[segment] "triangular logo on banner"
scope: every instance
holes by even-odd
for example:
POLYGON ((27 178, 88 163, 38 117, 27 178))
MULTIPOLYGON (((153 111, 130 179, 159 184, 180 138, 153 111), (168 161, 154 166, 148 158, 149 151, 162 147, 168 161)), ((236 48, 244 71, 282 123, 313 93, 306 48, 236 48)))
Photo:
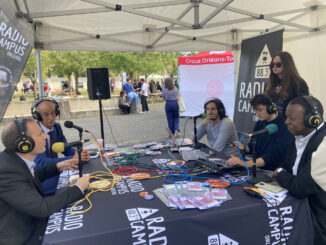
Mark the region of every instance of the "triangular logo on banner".
POLYGON ((272 62, 272 58, 268 47, 266 43, 257 61, 256 66, 267 66, 272 62))
POLYGON ((154 209, 142 208, 138 208, 138 211, 142 219, 144 219, 149 216, 157 212, 158 211, 160 210, 158 209, 154 209))
POLYGON ((239 243, 224 235, 220 233, 219 235, 220 241, 220 245, 238 245, 239 243))

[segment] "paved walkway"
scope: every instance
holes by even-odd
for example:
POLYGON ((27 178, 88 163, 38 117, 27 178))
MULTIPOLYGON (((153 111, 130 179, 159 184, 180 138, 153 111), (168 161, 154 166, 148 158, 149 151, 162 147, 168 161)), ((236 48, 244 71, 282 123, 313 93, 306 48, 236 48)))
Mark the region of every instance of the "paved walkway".
MULTIPOLYGON (((163 103, 161 104, 157 104, 149 105, 149 113, 143 114, 119 115, 108 115, 107 119, 104 114, 103 116, 105 144, 111 146, 115 145, 115 140, 118 145, 127 144, 134 144, 139 142, 157 140, 166 139, 169 137, 165 127, 167 127, 167 122, 163 103), (112 134, 110 129, 110 128, 112 129, 112 134)), ((96 118, 78 119, 72 120, 74 124, 90 131, 95 134, 97 138, 101 138, 100 121, 98 117, 96 118)), ((59 120, 59 122, 62 126, 68 142, 78 140, 78 131, 74 129, 68 129, 63 126, 64 122, 59 120)), ((191 119, 187 121, 186 130, 186 137, 189 137, 193 131, 193 120, 191 119)), ((180 118, 180 128, 182 135, 185 125, 186 118, 180 118)), ((86 132, 83 138, 91 138, 86 132)), ((0 141, 0 150, 4 149, 2 144, 0 141)), ((3 129, 3 125, 0 128, 0 135, 3 129)), ((201 121, 197 120, 197 125, 201 121)))

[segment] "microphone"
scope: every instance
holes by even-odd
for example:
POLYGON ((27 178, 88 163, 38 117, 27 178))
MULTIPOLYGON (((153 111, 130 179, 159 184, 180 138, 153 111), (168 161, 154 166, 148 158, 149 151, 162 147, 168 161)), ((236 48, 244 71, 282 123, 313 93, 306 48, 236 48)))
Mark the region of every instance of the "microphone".
POLYGON ((206 117, 206 113, 202 113, 198 115, 193 117, 193 119, 197 119, 200 118, 205 119, 206 117))
POLYGON ((84 140, 71 142, 69 143, 58 142, 53 144, 52 147, 51 146, 53 152, 60 153, 64 151, 65 149, 66 148, 72 146, 72 147, 79 146, 86 142, 91 141, 88 139, 86 139, 84 140))
POLYGON ((67 128, 74 128, 81 132, 85 131, 83 132, 88 132, 88 130, 84 130, 84 129, 78 126, 74 125, 72 121, 65 121, 64 126, 67 128))
POLYGON ((264 129, 256 131, 248 135, 247 137, 251 138, 268 132, 269 134, 273 134, 277 132, 278 130, 278 126, 276 124, 272 123, 270 124, 268 124, 264 129))

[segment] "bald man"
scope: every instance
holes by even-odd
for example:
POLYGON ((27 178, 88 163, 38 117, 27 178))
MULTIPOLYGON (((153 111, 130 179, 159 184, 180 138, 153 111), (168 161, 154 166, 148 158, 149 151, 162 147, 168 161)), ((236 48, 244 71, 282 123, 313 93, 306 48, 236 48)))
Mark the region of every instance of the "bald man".
MULTIPOLYGON (((48 135, 48 138, 46 142, 46 151, 43 153, 38 155, 35 160, 36 165, 35 169, 36 169, 60 162, 72 159, 78 159, 78 154, 73 147, 67 147, 63 153, 64 157, 58 157, 58 155, 52 151, 51 147, 53 143, 60 142, 67 142, 66 138, 63 133, 62 129, 59 123, 56 123, 56 118, 60 113, 59 105, 54 99, 48 98, 42 98, 33 104, 31 111, 33 116, 37 121, 44 133, 48 135)), ((53 195, 56 191, 59 178, 59 174, 42 182, 42 185, 46 195, 53 195)), ((83 162, 89 161, 90 155, 87 150, 83 150, 81 157, 83 162)))

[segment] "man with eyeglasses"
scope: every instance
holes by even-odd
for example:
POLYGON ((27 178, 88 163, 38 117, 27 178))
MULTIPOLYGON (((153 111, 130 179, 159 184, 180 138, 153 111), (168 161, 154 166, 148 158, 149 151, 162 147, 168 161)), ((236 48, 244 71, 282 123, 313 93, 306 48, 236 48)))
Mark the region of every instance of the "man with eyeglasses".
MULTIPOLYGON (((256 136, 256 166, 268 170, 275 170, 286 156, 287 150, 291 139, 291 135, 287 128, 283 119, 279 116, 276 105, 272 102, 269 96, 265 94, 260 94, 252 98, 250 102, 251 106, 255 109, 256 115, 259 119, 259 120, 255 125, 253 132, 255 132, 263 129, 270 124, 276 124, 278 128, 277 132, 273 134, 267 134, 267 133, 256 136)), ((249 144, 245 145, 240 142, 239 148, 246 153, 252 154, 253 146, 250 141, 249 144)), ((244 165, 243 161, 238 157, 233 156, 227 161, 229 165, 244 165)), ((253 160, 247 160, 246 163, 249 167, 253 167, 253 160)), ((232 143, 236 148, 239 143, 237 142, 232 143)))
MULTIPOLYGON (((37 121, 44 133, 48 135, 46 142, 46 151, 35 158, 36 169, 60 162, 65 161, 69 162, 73 159, 78 159, 78 154, 73 147, 67 147, 63 153, 64 157, 58 157, 57 153, 53 152, 51 148, 54 143, 59 142, 67 142, 66 138, 63 133, 62 129, 59 123, 56 123, 56 118, 60 113, 59 106, 57 102, 53 99, 49 98, 43 98, 34 103, 32 107, 32 115, 37 121)), ((59 174, 42 182, 43 190, 44 188, 45 195, 53 195, 56 191, 59 178, 59 174)), ((81 160, 84 162, 89 161, 90 155, 87 150, 83 150, 81 156, 81 160)))

